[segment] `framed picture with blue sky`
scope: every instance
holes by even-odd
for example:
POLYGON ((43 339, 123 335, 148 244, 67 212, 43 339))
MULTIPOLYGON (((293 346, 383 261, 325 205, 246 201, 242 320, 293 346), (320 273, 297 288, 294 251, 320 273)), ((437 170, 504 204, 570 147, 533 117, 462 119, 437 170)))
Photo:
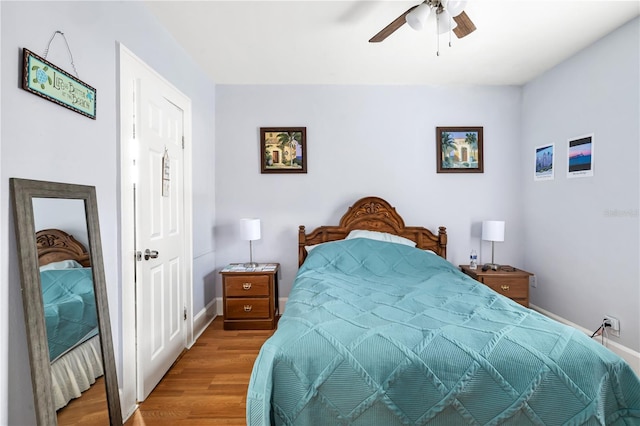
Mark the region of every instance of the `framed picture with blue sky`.
POLYGON ((483 173, 483 127, 436 127, 436 151, 437 173, 483 173))
POLYGON ((306 146, 306 127, 262 127, 260 131, 261 167, 261 173, 307 173, 306 146))
POLYGON ((535 148, 535 162, 534 179, 535 181, 552 180, 554 179, 554 158, 555 160, 554 152, 555 144, 549 144, 547 145, 539 146, 535 148))
POLYGON ((569 139, 567 146, 568 151, 567 156, 568 160, 567 177, 572 178, 589 177, 593 176, 594 170, 594 134, 589 134, 587 135, 581 136, 569 139))

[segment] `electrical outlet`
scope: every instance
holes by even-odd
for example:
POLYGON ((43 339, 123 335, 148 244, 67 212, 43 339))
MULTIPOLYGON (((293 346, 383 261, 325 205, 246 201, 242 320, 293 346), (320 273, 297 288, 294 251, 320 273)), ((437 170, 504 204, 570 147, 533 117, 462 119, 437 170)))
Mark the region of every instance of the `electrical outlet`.
POLYGON ((605 315, 604 318, 604 322, 610 324, 610 327, 608 327, 610 331, 613 336, 620 336, 620 321, 616 318, 610 315, 605 315))
POLYGON ((529 275, 529 281, 530 287, 535 288, 537 288, 537 278, 535 275, 531 275, 530 277, 529 275))

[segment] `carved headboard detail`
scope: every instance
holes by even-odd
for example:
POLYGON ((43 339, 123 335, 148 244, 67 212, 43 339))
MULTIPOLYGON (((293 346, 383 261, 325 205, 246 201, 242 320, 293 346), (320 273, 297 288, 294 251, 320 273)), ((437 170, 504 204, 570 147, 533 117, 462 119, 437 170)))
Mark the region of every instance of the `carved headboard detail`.
POLYGON ((299 266, 303 262, 307 254, 305 246, 343 239, 353 230, 358 229, 385 232, 401 236, 415 241, 418 248, 431 250, 446 259, 446 252, 447 236, 445 227, 439 227, 438 234, 433 234, 429 229, 422 227, 406 227, 402 218, 388 202, 378 197, 365 197, 355 202, 342 217, 338 226, 320 226, 307 235, 304 225, 299 227, 299 266))
POLYGON ((38 260, 40 266, 46 265, 50 263, 65 260, 75 260, 85 267, 90 267, 90 256, 86 248, 71 235, 63 231, 56 229, 47 229, 36 232, 36 243, 38 254, 38 260))

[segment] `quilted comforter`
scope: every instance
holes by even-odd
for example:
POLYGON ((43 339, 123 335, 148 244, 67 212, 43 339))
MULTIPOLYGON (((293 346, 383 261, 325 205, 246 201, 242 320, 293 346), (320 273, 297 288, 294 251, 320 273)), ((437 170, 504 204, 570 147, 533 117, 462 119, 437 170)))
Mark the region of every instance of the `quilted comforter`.
POLYGON ((262 347, 253 369, 247 396, 247 421, 249 425, 498 425, 640 425, 640 380, 622 359, 580 332, 520 306, 461 273, 450 263, 436 255, 403 245, 363 239, 352 239, 320 245, 312 250, 299 271, 277 331, 262 347))
POLYGON ((72 348, 97 334, 97 314, 93 283, 92 272, 91 268, 75 268, 73 269, 51 270, 41 271, 41 279, 44 309, 50 357, 52 362, 72 348))

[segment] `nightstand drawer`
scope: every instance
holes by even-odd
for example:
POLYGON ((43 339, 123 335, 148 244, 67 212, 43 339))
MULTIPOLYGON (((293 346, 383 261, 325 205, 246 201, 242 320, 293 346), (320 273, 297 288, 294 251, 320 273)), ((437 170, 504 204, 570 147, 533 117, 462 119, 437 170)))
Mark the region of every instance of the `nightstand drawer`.
POLYGON ((270 278, 266 275, 244 275, 240 276, 229 276, 225 277, 224 281, 226 296, 229 297, 245 297, 268 296, 270 294, 269 290, 270 278))
POLYGON ((269 298, 227 298, 226 300, 225 319, 270 319, 269 298))
POLYGON ((482 271, 480 268, 476 269, 472 269, 467 265, 460 265, 461 271, 465 274, 489 287, 500 294, 505 296, 526 307, 529 307, 529 278, 532 274, 529 272, 506 265, 501 266, 498 270, 490 270, 482 271))
POLYGON ((524 280, 521 278, 507 278, 483 277, 483 283, 495 291, 507 297, 514 299, 524 299, 528 297, 528 279, 524 280))

